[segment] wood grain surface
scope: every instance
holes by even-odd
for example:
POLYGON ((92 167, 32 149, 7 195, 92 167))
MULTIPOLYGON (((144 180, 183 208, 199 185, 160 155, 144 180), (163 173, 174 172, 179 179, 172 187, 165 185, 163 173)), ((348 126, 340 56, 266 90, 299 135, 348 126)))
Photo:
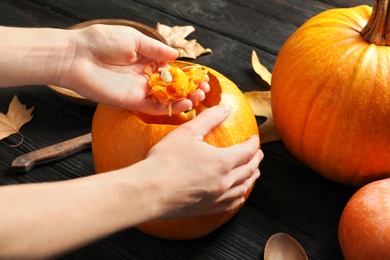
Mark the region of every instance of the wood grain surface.
MULTIPOLYGON (((338 220, 345 204, 356 189, 328 181, 299 162, 288 152, 282 142, 274 142, 263 145, 265 156, 260 168, 262 174, 246 204, 234 218, 211 234, 199 239, 187 241, 173 241, 158 239, 144 234, 132 228, 125 230, 66 255, 62 259, 246 259, 263 259, 263 251, 267 239, 276 232, 286 232, 296 238, 308 253, 309 259, 342 259, 337 237, 338 220)), ((77 23, 94 19, 117 18, 137 21, 153 27, 158 23, 170 25, 193 25, 197 30, 188 37, 197 40, 200 44, 213 50, 212 54, 202 56, 194 61, 217 70, 235 82, 242 91, 269 90, 268 86, 258 78, 251 66, 251 52, 255 49, 262 63, 271 71, 278 52, 286 39, 309 18, 325 10, 338 7, 342 8, 365 4, 371 5, 373 1, 363 0, 221 0, 206 1, 168 0, 55 0, 0 0, 0 25, 9 26, 66 28, 77 23)), ((20 101, 29 107, 35 106, 33 120, 21 128, 21 132, 25 138, 23 144, 16 148, 9 148, 13 144, 18 143, 20 136, 14 135, 0 141, 0 184, 59 181, 94 174, 93 158, 90 151, 83 151, 58 162, 35 168, 26 174, 18 174, 11 171, 11 162, 22 154, 90 132, 94 108, 70 103, 45 86, 28 86, 0 89, 0 112, 5 113, 13 96, 18 95, 20 101)))

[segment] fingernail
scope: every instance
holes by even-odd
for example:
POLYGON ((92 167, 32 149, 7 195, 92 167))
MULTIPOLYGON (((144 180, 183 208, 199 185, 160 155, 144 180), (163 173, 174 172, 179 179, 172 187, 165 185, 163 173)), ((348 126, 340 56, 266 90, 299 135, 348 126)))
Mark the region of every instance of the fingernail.
POLYGON ((256 169, 255 173, 254 173, 256 177, 256 179, 260 177, 261 173, 259 169, 256 169))
POLYGON ((220 105, 224 113, 226 114, 230 113, 231 109, 229 105, 224 103, 223 103, 220 105))

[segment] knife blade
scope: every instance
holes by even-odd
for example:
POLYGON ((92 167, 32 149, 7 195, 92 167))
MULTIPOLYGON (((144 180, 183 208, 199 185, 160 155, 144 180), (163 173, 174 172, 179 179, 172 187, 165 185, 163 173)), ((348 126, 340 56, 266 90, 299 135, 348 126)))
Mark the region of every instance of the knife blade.
POLYGON ((84 150, 90 148, 92 143, 92 137, 90 133, 84 135, 67 140, 53 145, 36 150, 25 154, 18 157, 12 162, 11 167, 13 171, 20 172, 27 172, 36 166, 44 164, 58 160, 74 154, 84 150))

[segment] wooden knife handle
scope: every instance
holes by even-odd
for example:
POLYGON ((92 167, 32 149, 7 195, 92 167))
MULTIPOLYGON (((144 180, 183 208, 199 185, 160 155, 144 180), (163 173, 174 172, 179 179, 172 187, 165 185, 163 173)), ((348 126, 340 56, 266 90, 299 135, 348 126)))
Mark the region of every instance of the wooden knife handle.
POLYGON ((18 157, 12 162, 12 170, 20 172, 27 172, 37 165, 43 164, 64 158, 71 155, 91 147, 92 140, 91 133, 89 133, 84 135, 62 142, 31 152, 18 157))

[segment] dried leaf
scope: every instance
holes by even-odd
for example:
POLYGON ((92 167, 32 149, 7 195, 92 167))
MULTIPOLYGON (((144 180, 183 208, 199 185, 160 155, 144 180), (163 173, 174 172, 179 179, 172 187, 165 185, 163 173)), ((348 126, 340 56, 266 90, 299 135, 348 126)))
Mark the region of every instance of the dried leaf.
POLYGON ((179 58, 190 58, 194 59, 203 54, 212 52, 212 50, 208 48, 203 48, 195 39, 191 40, 184 39, 191 33, 195 31, 195 28, 192 26, 176 26, 172 27, 158 23, 156 29, 165 39, 167 41, 168 45, 178 50, 179 54, 179 58))
POLYGON ((271 81, 272 75, 268 70, 266 67, 261 64, 259 59, 255 51, 253 49, 252 54, 252 66, 254 70, 264 81, 268 83, 268 85, 271 85, 271 81))
MULTIPOLYGON (((259 126, 260 137, 261 139, 261 143, 265 143, 280 140, 280 137, 276 131, 274 123, 271 105, 271 91, 253 91, 245 93, 245 95, 253 111, 256 116, 260 116, 266 118, 265 122, 259 126)), ((253 49, 251 60, 254 71, 271 87, 271 83, 272 75, 265 66, 262 65, 255 51, 253 49)))
POLYGON ((34 108, 34 106, 27 110, 25 105, 21 104, 16 95, 15 95, 11 102, 9 106, 8 113, 6 114, 0 113, 0 140, 1 140, 13 134, 18 134, 22 137, 21 141, 14 146, 17 146, 21 144, 23 140, 23 135, 19 131, 23 125, 31 120, 33 116, 31 114, 34 108))
POLYGON ((276 131, 274 126, 274 122, 272 113, 271 102, 271 98, 270 91, 253 91, 251 92, 247 92, 243 95, 245 95, 252 109, 253 113, 257 116, 261 116, 266 118, 265 122, 259 126, 260 137, 262 145, 264 143, 280 140, 280 137, 276 131))

